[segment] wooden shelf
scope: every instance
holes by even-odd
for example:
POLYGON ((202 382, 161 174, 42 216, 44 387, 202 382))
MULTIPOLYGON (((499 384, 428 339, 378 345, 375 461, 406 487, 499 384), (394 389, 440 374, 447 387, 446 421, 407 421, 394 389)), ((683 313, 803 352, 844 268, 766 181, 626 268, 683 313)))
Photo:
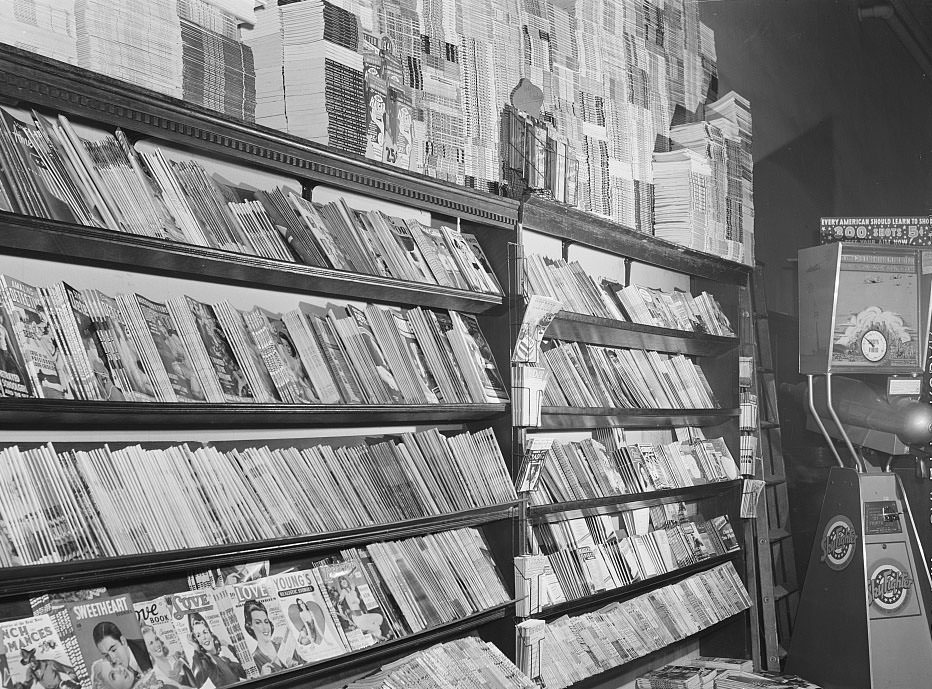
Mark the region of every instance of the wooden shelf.
POLYGON ((568 601, 542 609, 539 613, 530 616, 531 618, 548 620, 565 615, 573 615, 582 614, 599 608, 610 602, 627 600, 635 596, 682 580, 693 574, 707 570, 724 563, 738 559, 741 555, 741 550, 713 557, 692 565, 636 582, 627 586, 600 592, 583 598, 568 601))
POLYGON ((275 171, 307 180, 378 197, 382 199, 515 232, 518 213, 518 201, 435 179, 326 147, 274 129, 236 119, 123 81, 6 45, 0 45, 0 94, 6 102, 23 102, 103 123, 110 129, 120 128, 185 146, 192 146, 204 154, 275 171))
POLYGON ((546 406, 542 408, 541 429, 587 429, 609 427, 652 428, 680 426, 706 427, 719 425, 739 416, 739 409, 629 409, 606 407, 580 407, 546 406))
POLYGON ((489 623, 508 617, 514 607, 514 600, 453 622, 389 641, 310 665, 236 683, 233 687, 237 689, 303 689, 312 682, 334 678, 348 672, 358 671, 364 666, 383 664, 434 644, 455 638, 489 623))
POLYGON ((85 264, 194 280, 202 280, 261 289, 276 289, 305 294, 314 294, 447 309, 480 314, 502 306, 502 295, 484 294, 441 286, 323 268, 148 237, 50 220, 28 217, 0 211, 0 250, 5 253, 62 262, 85 264))
POLYGON ((648 662, 654 656, 669 650, 671 646, 685 641, 698 640, 714 633, 733 622, 744 613, 738 613, 683 638, 671 644, 655 650, 621 665, 612 668, 572 684, 568 689, 595 689, 601 687, 622 674, 626 674, 635 664, 648 662))
POLYGON ((691 487, 667 489, 646 493, 612 496, 544 505, 528 506, 527 511, 528 521, 533 524, 552 523, 589 516, 614 514, 622 510, 633 509, 682 501, 689 502, 741 491, 742 479, 710 483, 691 487))
POLYGON ((442 515, 328 533, 244 543, 86 560, 75 560, 59 563, 0 568, 0 600, 8 600, 49 591, 77 589, 128 581, 142 577, 148 578, 215 568, 245 561, 302 556, 360 546, 375 542, 408 538, 425 534, 480 525, 511 518, 519 503, 511 503, 442 515))
POLYGON ((745 265, 726 260, 720 257, 680 246, 634 230, 615 222, 569 206, 531 196, 525 200, 521 210, 521 221, 524 229, 542 233, 578 244, 609 252, 673 271, 707 279, 736 284, 745 282, 751 268, 745 265))
POLYGON ((392 405, 311 405, 281 404, 120 402, 64 400, 24 398, 2 398, 0 402, 0 427, 7 429, 90 429, 237 428, 302 427, 306 428, 375 426, 391 424, 415 425, 445 423, 463 423, 491 418, 507 410, 508 404, 392 405))
POLYGON ((634 348, 705 357, 722 355, 738 347, 738 338, 717 336, 627 322, 564 311, 560 311, 548 327, 545 337, 561 340, 581 342, 597 345, 634 348))

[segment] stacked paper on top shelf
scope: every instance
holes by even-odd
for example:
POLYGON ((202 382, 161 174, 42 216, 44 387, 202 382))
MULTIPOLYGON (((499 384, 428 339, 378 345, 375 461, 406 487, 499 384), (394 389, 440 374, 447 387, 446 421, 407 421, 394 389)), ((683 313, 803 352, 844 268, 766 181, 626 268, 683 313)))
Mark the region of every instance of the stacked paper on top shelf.
POLYGON ((183 60, 183 97, 186 102, 204 106, 218 112, 248 121, 255 120, 256 94, 256 76, 252 50, 241 41, 237 17, 203 0, 178 0, 183 60))
POLYGON ((111 0, 75 0, 75 10, 78 65, 94 71, 157 91, 178 98, 183 96, 182 81, 183 65, 180 21, 175 0, 152 2, 137 0, 116 3, 111 0))

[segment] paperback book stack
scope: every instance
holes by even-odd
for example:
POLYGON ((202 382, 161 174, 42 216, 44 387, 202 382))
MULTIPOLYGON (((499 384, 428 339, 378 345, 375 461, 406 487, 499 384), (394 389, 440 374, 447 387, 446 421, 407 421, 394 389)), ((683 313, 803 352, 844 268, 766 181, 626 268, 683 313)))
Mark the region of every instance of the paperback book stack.
POLYGON ((3 107, 0 113, 0 160, 8 173, 0 178, 0 209, 22 214, 65 221, 285 261, 478 292, 500 294, 502 290, 476 237, 451 226, 434 227, 373 211, 359 213, 340 200, 318 205, 287 189, 257 190, 238 186, 209 173, 197 160, 171 159, 157 146, 142 141, 133 146, 120 131, 85 139, 65 116, 54 117, 3 107))
POLYGON ((110 593, 105 589, 60 593, 32 598, 33 617, 0 623, 3 659, 14 674, 31 683, 36 669, 45 667, 43 677, 64 686, 189 687, 199 689, 228 686, 247 679, 316 663, 463 618, 504 604, 509 600, 480 533, 468 528, 344 551, 316 561, 280 569, 265 561, 194 574, 186 591, 180 581, 147 582, 146 592, 159 588, 165 593, 110 593), (101 655, 100 644, 112 645, 111 652, 101 655))
POLYGON ((12 445, 0 451, 0 509, 5 516, 0 523, 0 566, 14 566, 194 548, 341 531, 512 503, 516 498, 502 455, 490 429, 446 437, 432 429, 393 440, 343 446, 318 445, 305 448, 244 447, 223 452, 212 446, 180 445, 148 450, 135 446, 57 452, 51 444, 31 450, 12 445))
POLYGON ((252 50, 241 41, 238 17, 204 0, 177 0, 182 48, 183 72, 183 97, 186 103, 193 103, 241 120, 254 121, 256 104, 256 73, 252 50))
POLYGON ((80 291, 62 282, 42 289, 0 274, 0 304, 3 357, 0 361, 4 396, 124 401, 321 404, 372 404, 501 403, 509 399, 489 348, 473 315, 416 308, 335 306, 326 311, 306 304, 280 315, 257 307, 243 313, 226 302, 207 304, 181 295, 159 303, 137 294, 123 294, 113 298, 96 290, 80 291))
MULTIPOLYGON (((727 563, 689 577, 679 582, 623 602, 614 602, 595 611, 574 617, 564 616, 552 621, 528 620, 517 625, 520 646, 527 639, 539 639, 542 624, 544 637, 540 649, 540 677, 548 688, 560 689, 646 655, 740 613, 750 607, 750 599, 732 564, 727 563)), ((519 657, 526 658, 527 654, 518 653, 519 657)))
MULTIPOLYGON (((600 592, 619 588, 688 566, 738 549, 737 539, 727 517, 719 516, 707 522, 695 517, 689 519, 678 513, 683 506, 670 505, 652 508, 647 528, 636 525, 637 518, 622 514, 622 526, 618 525, 617 517, 597 516, 534 526, 533 535, 542 553, 539 557, 546 557, 560 590, 553 598, 565 600, 579 599, 600 592)), ((546 568, 541 562, 537 567, 546 568)))
POLYGON ((545 341, 543 349, 543 361, 551 376, 551 384, 545 389, 545 403, 552 406, 601 407, 633 409, 692 409, 715 408, 718 404, 702 369, 686 356, 663 354, 655 351, 601 346, 575 342, 545 341))
POLYGON ((496 647, 475 637, 465 637, 424 649, 383 667, 380 671, 347 685, 346 689, 392 689, 399 687, 418 689, 443 689, 450 686, 450 677, 456 677, 456 686, 465 689, 483 689, 492 686, 502 689, 533 689, 537 686, 499 651, 496 647))
POLYGON ((738 479, 738 467, 722 438, 671 442, 666 444, 633 443, 620 446, 610 452, 598 441, 591 439, 575 442, 553 441, 542 466, 539 488, 531 493, 531 503, 537 505, 567 502, 619 495, 628 495, 738 479))

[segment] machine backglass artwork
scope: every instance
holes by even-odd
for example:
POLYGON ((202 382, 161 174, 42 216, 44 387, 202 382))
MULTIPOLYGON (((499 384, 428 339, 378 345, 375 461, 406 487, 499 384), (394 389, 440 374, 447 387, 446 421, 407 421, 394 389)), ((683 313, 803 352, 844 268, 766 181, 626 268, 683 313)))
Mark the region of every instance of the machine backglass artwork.
POLYGON ((800 372, 804 374, 847 373, 888 374, 913 374, 922 370, 929 325, 929 290, 932 283, 932 251, 909 247, 872 246, 837 243, 800 250, 799 255, 800 324, 800 372))

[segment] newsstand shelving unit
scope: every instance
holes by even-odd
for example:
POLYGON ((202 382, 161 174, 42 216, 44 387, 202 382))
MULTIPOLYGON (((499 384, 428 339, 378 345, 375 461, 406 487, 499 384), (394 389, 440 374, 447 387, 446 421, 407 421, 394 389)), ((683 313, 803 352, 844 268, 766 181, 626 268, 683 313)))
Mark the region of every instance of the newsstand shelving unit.
MULTIPOLYGON (((499 281, 508 288, 509 247, 515 245, 518 205, 515 201, 467 189, 334 152, 280 132, 223 117, 211 111, 17 49, 0 44, 0 98, 4 103, 67 115, 70 119, 112 130, 121 127, 131 140, 144 138, 255 169, 299 179, 306 194, 318 183, 428 212, 477 236, 499 281)), ((509 297, 332 270, 4 212, 0 214, 0 260, 30 259, 52 266, 42 283, 57 281, 54 265, 106 270, 117 285, 122 275, 140 274, 207 285, 213 292, 244 288, 282 293, 297 302, 305 296, 456 310, 477 315, 485 333, 505 333, 488 337, 504 380, 508 383, 508 328, 495 327, 508 321, 509 297)), ((157 444, 176 431, 197 432, 202 437, 228 429, 264 432, 329 430, 340 437, 369 432, 374 427, 387 434, 397 427, 459 430, 496 429, 506 459, 511 457, 510 409, 508 404, 386 405, 177 404, 0 398, 0 446, 19 442, 30 433, 37 444, 54 431, 56 449, 106 443, 119 431, 120 443, 157 444)), ((262 559, 287 564, 372 543, 473 526, 483 532, 507 587, 514 547, 511 527, 518 504, 514 503, 338 532, 205 548, 0 569, 0 619, 29 616, 28 597, 48 592, 102 586, 117 592, 137 586, 146 589, 169 577, 182 580, 189 572, 262 559)), ((306 687, 358 673, 430 644, 474 632, 506 649, 513 635, 513 603, 506 603, 456 621, 318 663, 242 682, 242 686, 269 688, 306 687)))
MULTIPOLYGON (((521 283, 521 227, 693 276, 693 288, 713 291, 735 322, 733 289, 744 282, 748 271, 742 266, 653 239, 598 217, 535 198, 518 201, 458 186, 344 154, 271 129, 231 119, 175 99, 5 45, 0 45, 0 102, 39 109, 112 130, 121 127, 131 139, 150 139, 222 160, 299 179, 306 192, 321 184, 426 211, 476 236, 506 294, 499 296, 325 269, 72 224, 0 212, 0 258, 21 258, 57 264, 201 283, 217 290, 245 288, 288 294, 298 301, 302 295, 456 310, 477 315, 506 384, 510 381, 509 358, 524 299, 521 283)), ((163 442, 179 429, 208 435, 225 430, 340 429, 345 436, 360 428, 406 426, 466 429, 493 428, 513 474, 521 457, 525 430, 514 428, 507 404, 410 405, 317 405, 116 403, 0 398, 0 446, 23 441, 24 433, 43 443, 43 434, 54 432, 56 447, 83 445, 107 443, 109 433, 142 444, 163 442)), ((218 547, 4 569, 0 571, 0 620, 28 615, 28 596, 82 587, 148 585, 155 579, 264 557, 289 562, 303 556, 467 526, 483 530, 499 571, 507 578, 528 522, 678 500, 721 500, 737 527, 736 482, 607 501, 590 501, 531 509, 523 502, 348 531, 218 547)), ((584 429, 605 426, 644 428, 694 424, 724 436, 737 456, 737 340, 620 323, 563 312, 552 324, 551 336, 609 345, 651 348, 699 357, 724 407, 711 410, 544 409, 544 429, 584 429)), ((313 686, 373 667, 432 643, 475 632, 514 658, 514 614, 511 605, 503 605, 452 623, 308 666, 244 682, 242 686, 270 689, 313 686)), ((741 656, 745 651, 744 621, 731 620, 701 632, 704 651, 741 656)), ((612 595, 622 598, 664 583, 659 579, 612 595)), ((696 572, 719 561, 715 558, 698 566, 696 572)), ((51 274, 42 276, 43 283, 59 279, 51 274)), ((670 581, 689 573, 679 570, 670 581)), ((725 557, 741 562, 742 554, 725 557)))
MULTIPOLYGON (((722 436, 736 460, 739 450, 738 363, 741 342, 738 337, 724 337, 655 327, 562 311, 551 321, 544 338, 608 346, 655 350, 659 352, 688 355, 701 366, 721 407, 710 409, 647 409, 542 407, 541 428, 515 429, 515 450, 522 448, 530 434, 593 430, 598 428, 657 429, 685 426, 701 427, 709 438, 722 436)), ((641 234, 614 222, 530 196, 521 206, 521 228, 560 240, 565 259, 574 245, 624 259, 627 285, 632 261, 688 276, 692 294, 707 290, 717 298, 737 333, 739 291, 746 288, 750 268, 641 234)), ((548 620, 564 614, 575 615, 595 610, 610 602, 626 600, 730 561, 744 579, 746 572, 745 553, 751 552, 748 532, 741 525, 739 511, 742 481, 738 480, 639 494, 606 497, 548 505, 527 506, 521 513, 517 539, 521 548, 527 548, 527 534, 533 525, 589 516, 615 514, 624 510, 682 501, 701 505, 699 512, 707 518, 715 514, 727 514, 741 542, 741 551, 713 557, 688 567, 547 608, 531 617, 548 620)), ((713 655, 745 656, 749 650, 748 612, 717 623, 675 645, 697 642, 702 653, 713 655)), ((574 689, 623 684, 664 662, 675 649, 669 647, 572 685, 574 689)))

